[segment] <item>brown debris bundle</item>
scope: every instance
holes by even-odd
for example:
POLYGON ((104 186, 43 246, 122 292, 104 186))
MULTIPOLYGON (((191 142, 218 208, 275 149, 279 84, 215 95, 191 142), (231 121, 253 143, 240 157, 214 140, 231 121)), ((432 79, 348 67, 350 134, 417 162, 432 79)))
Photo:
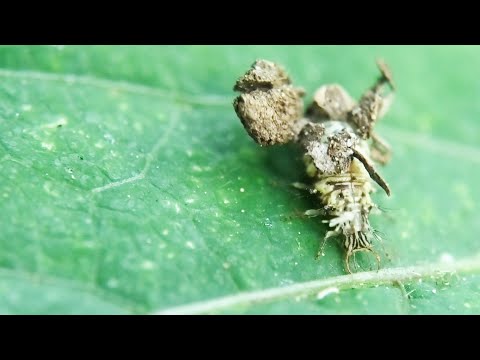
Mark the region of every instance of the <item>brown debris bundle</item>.
MULTIPOLYGON (((370 252, 374 255, 379 267, 380 258, 374 249, 371 240, 375 236, 368 219, 371 210, 376 206, 369 195, 373 190, 370 179, 374 181, 390 196, 390 188, 375 168, 374 162, 383 164, 387 163, 391 155, 390 147, 374 130, 375 123, 386 113, 393 97, 382 95, 385 83, 394 89, 390 71, 382 61, 378 63, 381 75, 374 84, 363 95, 357 103, 342 86, 335 84, 324 85, 317 90, 312 103, 303 118, 303 90, 293 87, 289 77, 281 67, 269 61, 257 60, 246 74, 237 81, 234 89, 243 93, 234 100, 235 111, 249 134, 260 145, 284 144, 290 142, 298 143, 303 150, 306 173, 313 181, 312 185, 298 184, 294 185, 307 190, 319 197, 321 208, 308 210, 304 213, 322 213, 328 216, 327 222, 330 229, 325 236, 324 245, 327 238, 338 235, 343 235, 343 244, 346 251, 345 261, 347 271, 351 272, 349 259, 358 251, 370 252)), ((323 251, 323 244, 319 252, 323 251)))
POLYGON ((382 104, 382 98, 377 94, 369 90, 365 95, 363 95, 359 103, 353 110, 348 113, 348 121, 355 125, 357 132, 362 138, 366 139, 370 138, 372 129, 374 124, 378 119, 382 104))
POLYGON ((298 137, 298 141, 303 147, 307 148, 310 143, 317 142, 321 141, 321 139, 325 132, 325 128, 323 124, 315 123, 306 120, 300 131, 298 137))
POLYGON ((323 119, 328 119, 345 120, 348 112, 355 106, 355 102, 342 86, 335 84, 321 86, 315 93, 313 101, 307 111, 307 115, 312 118, 320 120, 323 119))
POLYGON ((392 98, 384 97, 382 93, 385 83, 394 89, 391 73, 386 64, 381 61, 376 62, 381 74, 374 84, 365 92, 357 103, 342 86, 335 84, 322 85, 316 92, 312 103, 306 111, 306 117, 303 117, 303 89, 292 86, 290 78, 283 68, 272 62, 264 60, 257 60, 246 73, 235 84, 234 89, 243 93, 234 100, 234 107, 237 114, 249 135, 261 145, 285 144, 292 141, 299 143, 319 173, 328 175, 341 174, 348 170, 354 156, 361 161, 377 183, 389 193, 388 185, 384 182, 359 150, 361 140, 371 139, 372 160, 385 164, 391 155, 388 145, 372 131, 376 123, 387 111, 392 98), (340 129, 338 123, 343 123, 340 129))
POLYGON ((391 98, 385 98, 381 93, 385 84, 388 84, 393 91, 395 88, 391 72, 387 65, 381 60, 377 61, 377 65, 381 73, 381 75, 370 89, 365 92, 358 103, 347 115, 348 121, 356 127, 357 133, 359 135, 364 139, 369 139, 372 135, 373 128, 375 124, 383 115, 387 111, 391 98))
POLYGON ((294 123, 303 116, 303 102, 302 97, 304 93, 303 89, 292 86, 290 79, 282 67, 265 60, 257 60, 248 72, 235 83, 234 90, 243 93, 234 100, 234 107, 237 114, 249 135, 262 146, 288 143, 295 138, 294 123))

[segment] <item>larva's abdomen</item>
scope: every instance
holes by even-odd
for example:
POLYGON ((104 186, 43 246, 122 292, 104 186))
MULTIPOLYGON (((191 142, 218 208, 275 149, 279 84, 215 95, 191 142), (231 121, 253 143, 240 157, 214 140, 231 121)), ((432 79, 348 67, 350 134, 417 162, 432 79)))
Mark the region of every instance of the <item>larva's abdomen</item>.
POLYGON ((363 165, 354 158, 350 167, 350 172, 338 175, 323 175, 317 174, 317 180, 314 185, 320 200, 325 209, 327 214, 333 218, 329 221, 332 225, 343 224, 340 230, 346 236, 358 231, 369 232, 368 217, 371 209, 375 206, 370 196, 373 189, 370 178, 362 171, 363 165))
MULTIPOLYGON (((372 209, 375 205, 372 200, 370 195, 374 190, 371 180, 362 163, 353 158, 348 172, 335 175, 322 175, 318 171, 313 175, 315 179, 314 186, 316 192, 328 218, 327 222, 331 230, 327 232, 326 238, 336 235, 343 236, 343 245, 346 251, 347 269, 349 269, 348 259, 354 253, 358 251, 369 251, 373 252, 372 248, 371 239, 372 232, 369 221, 369 216, 372 209)), ((312 167, 307 157, 306 160, 307 170, 312 167)))

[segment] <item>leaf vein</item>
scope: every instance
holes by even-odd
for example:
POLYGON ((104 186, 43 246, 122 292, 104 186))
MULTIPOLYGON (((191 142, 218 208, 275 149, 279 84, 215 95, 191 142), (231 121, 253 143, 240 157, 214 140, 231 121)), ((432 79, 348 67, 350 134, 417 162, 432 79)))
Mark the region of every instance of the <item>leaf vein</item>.
POLYGON ((249 306, 260 303, 270 302, 281 299, 290 298, 296 296, 305 296, 320 292, 330 288, 343 289, 369 287, 376 285, 391 284, 425 278, 441 277, 450 273, 480 273, 480 253, 475 256, 449 263, 441 262, 433 264, 385 269, 377 271, 364 272, 348 275, 342 275, 330 278, 298 283, 287 286, 266 289, 257 291, 245 292, 220 298, 159 310, 151 315, 194 314, 210 313, 238 306, 249 306))
POLYGON ((146 157, 145 165, 144 166, 140 173, 128 178, 123 179, 109 183, 105 185, 91 189, 91 192, 96 193, 102 192, 114 188, 130 183, 144 179, 161 147, 164 146, 168 139, 175 126, 180 118, 180 111, 177 111, 172 117, 163 135, 157 141, 146 157))
POLYGON ((0 77, 56 82, 64 83, 70 85, 78 84, 111 90, 118 89, 130 93, 158 97, 171 98, 180 102, 185 102, 193 105, 220 106, 231 106, 232 98, 221 95, 214 95, 210 94, 204 95, 183 95, 173 90, 163 89, 132 82, 119 80, 114 80, 86 75, 66 74, 68 73, 58 74, 38 71, 24 70, 13 70, 0 68, 0 77))

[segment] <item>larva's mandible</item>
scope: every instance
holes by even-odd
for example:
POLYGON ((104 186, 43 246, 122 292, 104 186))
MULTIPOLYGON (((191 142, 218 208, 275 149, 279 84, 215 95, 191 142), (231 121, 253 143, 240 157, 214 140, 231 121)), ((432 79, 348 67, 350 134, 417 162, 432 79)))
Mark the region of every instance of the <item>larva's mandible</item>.
POLYGON ((358 251, 367 251, 373 253, 379 265, 380 258, 373 248, 372 241, 374 234, 369 222, 369 215, 376 206, 369 195, 375 190, 374 181, 390 196, 390 188, 374 167, 376 163, 384 165, 389 161, 391 154, 390 147, 374 130, 375 123, 384 116, 393 100, 393 92, 385 94, 386 88, 395 89, 390 71, 383 62, 377 62, 381 74, 372 87, 367 90, 357 103, 339 84, 324 85, 317 90, 312 103, 305 112, 302 97, 304 93, 303 89, 293 86, 289 77, 283 68, 272 62, 258 59, 247 72, 235 83, 234 90, 242 93, 233 101, 234 108, 248 134, 261 146, 267 146, 295 142, 302 148, 307 175, 312 179, 311 184, 307 185, 296 183, 295 186, 304 189, 317 196, 321 205, 320 209, 307 210, 306 215, 313 216, 322 215, 330 228, 325 237, 341 236, 346 253, 345 260, 347 272, 351 272, 349 259, 358 251))

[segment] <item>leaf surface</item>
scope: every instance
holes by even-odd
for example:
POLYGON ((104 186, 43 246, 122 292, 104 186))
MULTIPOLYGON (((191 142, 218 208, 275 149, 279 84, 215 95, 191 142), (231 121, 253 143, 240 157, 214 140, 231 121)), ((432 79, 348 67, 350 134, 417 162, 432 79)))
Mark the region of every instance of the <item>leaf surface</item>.
MULTIPOLYGON (((319 218, 304 219, 297 214, 315 206, 315 200, 289 185, 305 176, 298 155, 290 147, 260 148, 247 136, 232 108, 234 82, 258 57, 284 64, 296 84, 307 89, 307 102, 321 84, 340 83, 356 98, 376 77, 375 57, 383 57, 392 69, 399 92, 392 109, 378 126, 378 132, 391 143, 394 152, 392 162, 380 170, 393 189, 390 199, 378 190, 374 198, 387 211, 371 219, 373 226, 384 233, 384 246, 391 260, 383 256, 382 267, 403 267, 463 259, 479 252, 478 186, 480 155, 480 84, 480 47, 266 46, 6 46, 0 47, 0 229, 0 313, 149 313, 251 291, 288 286, 344 274, 342 248, 330 241, 321 260, 314 258, 326 230, 319 218)), ((479 313, 480 276, 459 273, 446 280, 427 278, 406 283, 404 292, 394 285, 367 286, 333 293, 318 300, 315 296, 273 298, 261 304, 250 302, 214 313, 479 313)))

